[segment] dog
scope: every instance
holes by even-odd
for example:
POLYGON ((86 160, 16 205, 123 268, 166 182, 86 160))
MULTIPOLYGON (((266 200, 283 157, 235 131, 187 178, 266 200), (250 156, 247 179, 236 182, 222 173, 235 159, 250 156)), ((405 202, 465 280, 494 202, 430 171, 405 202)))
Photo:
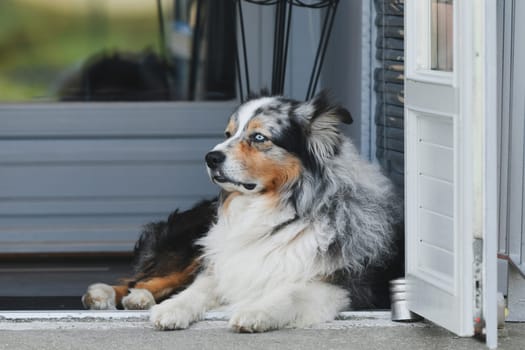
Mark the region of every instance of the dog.
POLYGON ((350 306, 351 296, 346 289, 333 283, 342 270, 359 275, 369 265, 381 265, 392 252, 395 228, 402 219, 402 211, 390 181, 375 167, 362 161, 354 147, 338 128, 339 124, 353 122, 350 113, 343 108, 332 104, 324 92, 304 103, 280 97, 259 97, 244 103, 231 116, 225 132, 226 139, 205 156, 209 178, 222 189, 216 221, 198 243, 203 252, 201 270, 191 285, 175 296, 152 308, 150 320, 160 330, 183 329, 201 318, 205 311, 223 306, 231 315, 229 325, 237 332, 260 332, 287 327, 302 327, 335 319, 338 312, 350 306))
POLYGON ((187 212, 173 214, 167 223, 152 224, 146 228, 136 247, 139 268, 136 279, 123 286, 91 285, 82 300, 87 308, 113 308, 121 304, 125 308, 151 308, 150 320, 160 330, 183 329, 202 318, 208 309, 222 308, 230 314, 230 327, 237 332, 261 332, 287 327, 301 327, 332 320, 343 309, 374 306, 374 298, 387 307, 388 279, 402 275, 402 236, 403 208, 402 203, 392 184, 377 167, 361 159, 353 144, 339 129, 340 123, 352 123, 352 117, 346 109, 332 103, 324 91, 308 101, 302 102, 278 96, 256 96, 239 106, 230 118, 225 131, 225 140, 206 154, 205 161, 210 179, 222 189, 217 200, 201 203, 187 212), (201 218, 192 230, 182 226, 177 228, 177 222, 197 217, 201 218), (184 238, 167 246, 157 244, 178 235, 184 238), (157 304, 161 300, 182 289, 172 297, 157 304))

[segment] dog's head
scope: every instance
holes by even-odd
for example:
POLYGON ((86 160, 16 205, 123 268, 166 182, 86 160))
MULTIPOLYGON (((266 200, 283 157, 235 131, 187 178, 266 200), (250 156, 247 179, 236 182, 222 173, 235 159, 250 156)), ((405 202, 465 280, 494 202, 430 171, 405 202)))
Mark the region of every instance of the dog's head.
POLYGON ((255 193, 279 192, 297 182, 305 171, 312 173, 319 173, 324 163, 338 154, 342 143, 342 138, 337 126, 341 122, 351 124, 352 120, 349 112, 340 106, 330 104, 325 93, 321 93, 305 103, 280 97, 261 97, 252 99, 240 106, 230 118, 225 133, 226 139, 205 156, 209 175, 212 180, 228 192, 255 193))

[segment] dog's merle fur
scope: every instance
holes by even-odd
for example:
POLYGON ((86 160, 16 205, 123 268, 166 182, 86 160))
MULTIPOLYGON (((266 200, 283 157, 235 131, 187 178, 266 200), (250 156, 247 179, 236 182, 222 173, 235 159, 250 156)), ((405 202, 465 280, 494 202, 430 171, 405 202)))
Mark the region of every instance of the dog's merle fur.
MULTIPOLYGON (((292 210, 301 222, 321 227, 326 234, 322 238, 328 245, 319 248, 324 256, 326 266, 324 280, 345 287, 349 292, 352 309, 389 307, 388 281, 403 274, 403 248, 402 205, 390 182, 376 170, 361 161, 355 149, 338 129, 339 122, 351 123, 352 119, 346 110, 331 103, 326 95, 322 93, 309 102, 301 102, 279 97, 253 96, 242 108, 254 100, 258 105, 248 119, 258 117, 270 132, 273 144, 299 160, 303 169, 299 177, 279 190, 280 201, 278 205, 292 210)), ((204 201, 188 211, 172 213, 167 221, 147 225, 135 248, 135 275, 128 284, 129 289, 135 287, 140 282, 182 271, 196 261, 202 269, 191 270, 191 279, 171 292, 184 288, 207 264, 206 244, 208 229, 214 227, 229 196, 238 190, 250 193, 252 186, 237 189, 231 186, 241 186, 240 182, 224 187, 218 200, 204 201)), ((271 234, 279 234, 280 228, 289 225, 287 220, 271 229, 271 234)), ((247 111, 239 109, 232 115, 232 120, 238 123, 239 113, 247 111)), ((257 187, 253 191, 265 195, 265 189, 257 187)), ((230 149, 233 144, 225 141, 223 149, 230 149)), ((165 298, 165 293, 162 298, 155 298, 157 303, 165 298)), ((87 307, 94 307, 89 302, 87 307)))

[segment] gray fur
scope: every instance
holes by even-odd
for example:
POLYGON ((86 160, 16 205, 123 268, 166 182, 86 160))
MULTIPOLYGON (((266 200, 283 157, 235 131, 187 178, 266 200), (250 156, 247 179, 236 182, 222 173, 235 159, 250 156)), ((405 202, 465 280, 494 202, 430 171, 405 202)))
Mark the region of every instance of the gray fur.
MULTIPOLYGON (((319 226, 322 232, 326 232, 324 251, 320 252, 321 260, 335 267, 343 268, 358 274, 368 265, 382 265, 393 252, 396 226, 403 221, 403 209, 402 202, 389 179, 383 175, 378 167, 360 158, 356 149, 349 139, 340 132, 338 125, 344 118, 339 115, 343 108, 330 104, 326 99, 326 95, 322 94, 309 101, 301 104, 283 99, 276 99, 270 108, 263 108, 267 119, 280 120, 286 116, 297 119, 306 137, 309 157, 315 159, 316 169, 306 168, 299 181, 291 186, 296 190, 283 194, 284 203, 292 201, 299 216, 319 226)), ((278 128, 277 122, 271 122, 272 128, 278 128)), ((285 123, 283 127, 290 127, 290 123, 285 123)))

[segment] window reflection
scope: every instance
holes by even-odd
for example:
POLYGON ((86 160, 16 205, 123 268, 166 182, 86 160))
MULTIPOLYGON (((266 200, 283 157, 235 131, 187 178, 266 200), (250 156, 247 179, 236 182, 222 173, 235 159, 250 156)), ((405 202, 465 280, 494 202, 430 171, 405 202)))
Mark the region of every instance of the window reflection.
POLYGON ((431 43, 431 67, 433 70, 448 71, 453 71, 453 0, 432 0, 431 15, 431 32, 432 36, 431 43))
POLYGON ((235 98, 234 43, 235 28, 233 16, 232 2, 227 0, 52 0, 1 0, 0 5, 0 102, 55 101, 155 101, 178 100, 222 100, 235 98))

